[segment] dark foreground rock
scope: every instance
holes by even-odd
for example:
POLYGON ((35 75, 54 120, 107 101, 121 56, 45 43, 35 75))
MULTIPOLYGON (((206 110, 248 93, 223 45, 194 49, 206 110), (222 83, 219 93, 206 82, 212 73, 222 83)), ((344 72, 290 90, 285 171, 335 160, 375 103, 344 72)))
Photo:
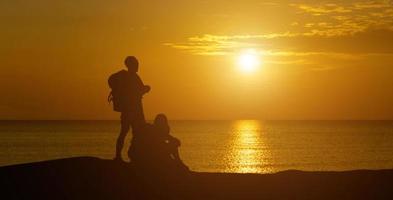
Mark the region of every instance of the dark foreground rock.
POLYGON ((286 171, 274 174, 235 174, 213 173, 200 173, 194 172, 186 173, 169 172, 152 174, 138 170, 133 166, 129 164, 89 157, 81 157, 10 166, 0 167, 0 177, 1 199, 125 199, 330 199, 393 199, 393 170, 364 170, 340 172, 316 172, 286 171))

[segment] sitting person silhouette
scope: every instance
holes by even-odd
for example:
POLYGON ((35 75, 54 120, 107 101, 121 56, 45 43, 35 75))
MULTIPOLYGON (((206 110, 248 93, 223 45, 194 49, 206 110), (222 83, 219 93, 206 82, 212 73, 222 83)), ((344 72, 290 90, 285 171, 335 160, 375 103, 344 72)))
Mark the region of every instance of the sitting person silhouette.
POLYGON ((139 129, 143 127, 146 122, 145 121, 142 102, 142 98, 144 94, 150 91, 150 86, 144 85, 141 79, 137 74, 139 66, 138 60, 133 56, 129 56, 124 60, 125 65, 128 69, 128 71, 122 70, 110 76, 108 80, 109 85, 112 90, 107 100, 113 102, 113 109, 118 112, 121 112, 121 128, 120 133, 117 139, 116 148, 116 152, 114 160, 122 161, 121 153, 124 145, 124 141, 127 134, 131 126, 133 135, 140 133, 139 129))
POLYGON ((133 137, 129 151, 129 156, 132 161, 136 166, 140 166, 143 170, 159 172, 166 171, 171 171, 175 172, 184 171, 182 172, 189 171, 188 167, 183 163, 179 155, 178 149, 180 145, 180 140, 170 135, 170 129, 167 118, 164 114, 158 114, 155 119, 153 124, 145 124, 143 129, 143 133, 133 137))
POLYGON ((155 119, 154 122, 154 128, 155 126, 158 142, 158 143, 162 145, 163 146, 164 154, 167 154, 175 163, 179 164, 180 167, 184 167, 188 169, 184 164, 180 158, 179 154, 178 149, 181 145, 180 140, 170 135, 170 128, 169 126, 167 117, 163 114, 158 114, 155 119))

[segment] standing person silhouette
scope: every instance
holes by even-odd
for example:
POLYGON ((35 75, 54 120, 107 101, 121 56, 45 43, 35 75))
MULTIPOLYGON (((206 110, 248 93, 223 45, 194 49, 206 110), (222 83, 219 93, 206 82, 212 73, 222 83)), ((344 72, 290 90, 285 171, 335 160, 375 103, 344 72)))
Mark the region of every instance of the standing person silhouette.
POLYGON ((141 79, 137 73, 138 72, 139 64, 138 60, 133 56, 128 56, 125 60, 125 65, 129 70, 122 70, 110 76, 108 83, 112 90, 108 99, 109 101, 113 101, 114 110, 122 113, 120 117, 121 121, 121 128, 119 136, 116 143, 116 152, 114 160, 122 161, 121 153, 124 145, 124 141, 127 134, 131 126, 133 137, 140 134, 140 129, 146 124, 143 110, 142 99, 143 95, 150 91, 150 86, 144 85, 141 79))

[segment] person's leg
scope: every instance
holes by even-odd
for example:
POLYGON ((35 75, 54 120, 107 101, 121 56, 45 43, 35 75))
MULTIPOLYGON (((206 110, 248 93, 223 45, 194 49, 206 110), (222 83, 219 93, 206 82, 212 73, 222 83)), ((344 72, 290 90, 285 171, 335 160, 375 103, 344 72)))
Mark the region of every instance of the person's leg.
POLYGON ((180 169, 184 170, 189 171, 189 170, 188 166, 184 164, 184 163, 181 159, 179 154, 178 147, 174 147, 172 150, 172 154, 175 159, 175 160, 178 165, 179 168, 180 166, 180 169))
POLYGON ((175 159, 180 160, 181 160, 179 154, 177 147, 176 150, 173 151, 173 156, 174 154, 175 159))
POLYGON ((143 108, 141 100, 139 103, 138 101, 135 112, 133 112, 132 117, 129 118, 131 119, 130 122, 133 136, 138 135, 136 134, 141 134, 142 130, 146 123, 146 121, 144 115, 143 108))
POLYGON ((130 122, 128 118, 128 115, 124 113, 122 113, 121 116, 121 128, 119 136, 117 139, 116 148, 116 153, 115 160, 122 160, 122 158, 121 154, 124 144, 125 138, 130 128, 130 122))

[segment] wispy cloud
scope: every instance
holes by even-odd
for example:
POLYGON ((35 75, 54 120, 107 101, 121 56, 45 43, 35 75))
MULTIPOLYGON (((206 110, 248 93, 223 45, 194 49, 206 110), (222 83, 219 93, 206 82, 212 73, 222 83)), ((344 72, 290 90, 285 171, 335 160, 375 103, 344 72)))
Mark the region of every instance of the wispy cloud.
MULTIPOLYGON (((192 36, 181 42, 173 42, 165 43, 164 45, 198 55, 230 55, 238 52, 242 49, 249 48, 259 49, 260 54, 266 56, 295 57, 317 56, 332 57, 339 59, 361 59, 370 55, 370 53, 377 53, 379 52, 360 53, 329 50, 325 50, 318 45, 321 40, 331 38, 343 38, 349 40, 354 36, 372 30, 381 29, 393 31, 393 6, 392 1, 380 0, 374 1, 365 1, 349 3, 342 2, 336 3, 308 3, 290 4, 288 5, 300 19, 294 19, 294 23, 288 24, 288 31, 258 34, 226 35, 222 35, 208 34, 192 36), (285 45, 285 42, 279 41, 295 40, 315 43, 308 46, 314 46, 316 50, 308 49, 307 51, 301 50, 295 46, 285 45)), ((277 4, 270 4, 276 6, 282 6, 277 4)))
POLYGON ((376 1, 364 1, 351 3, 331 4, 333 3, 325 4, 291 4, 289 5, 299 10, 299 14, 309 15, 313 16, 314 20, 319 22, 317 23, 312 23, 306 22, 303 26, 307 29, 306 34, 311 36, 314 35, 331 37, 336 36, 352 35, 361 32, 374 28, 380 28, 393 29, 393 5, 391 1, 382 0, 376 1))
POLYGON ((263 45, 259 42, 262 40, 269 40, 267 39, 294 37, 299 35, 296 33, 284 32, 286 33, 263 34, 257 35, 217 35, 207 34, 199 36, 195 36, 188 38, 186 42, 180 43, 164 43, 164 45, 172 47, 178 49, 187 51, 193 54, 202 55, 225 55, 233 53, 246 48, 259 48, 263 45))
POLYGON ((352 9, 344 6, 340 6, 336 4, 325 4, 316 6, 305 4, 290 4, 290 5, 298 8, 308 13, 310 13, 313 15, 319 16, 324 14, 339 13, 351 13, 352 11, 352 9))

